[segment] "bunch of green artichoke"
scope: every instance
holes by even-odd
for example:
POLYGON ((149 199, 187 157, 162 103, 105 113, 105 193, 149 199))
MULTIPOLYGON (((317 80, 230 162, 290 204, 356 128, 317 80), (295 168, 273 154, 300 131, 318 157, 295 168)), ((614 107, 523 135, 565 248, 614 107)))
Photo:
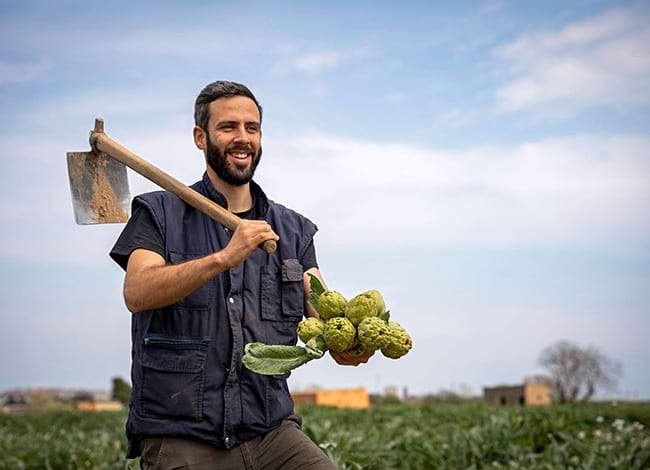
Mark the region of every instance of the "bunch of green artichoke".
POLYGON ((305 347, 295 346, 269 345, 261 343, 250 343, 246 345, 243 364, 252 371, 267 375, 284 374, 314 359, 320 358, 328 350, 358 356, 379 350, 388 358, 397 359, 407 354, 412 347, 412 339, 406 331, 399 323, 389 320, 390 315, 380 292, 376 290, 365 291, 347 302, 344 296, 335 291, 326 291, 316 277, 311 276, 311 293, 309 301, 321 318, 306 318, 298 324, 298 336, 305 343, 305 347))

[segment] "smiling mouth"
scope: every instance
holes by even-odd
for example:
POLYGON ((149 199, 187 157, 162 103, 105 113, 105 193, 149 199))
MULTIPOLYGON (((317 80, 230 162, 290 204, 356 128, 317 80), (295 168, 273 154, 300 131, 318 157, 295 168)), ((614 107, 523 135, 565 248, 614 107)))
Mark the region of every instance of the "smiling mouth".
POLYGON ((245 162, 246 161, 252 156, 252 154, 248 152, 242 151, 230 151, 226 153, 228 156, 237 161, 245 162))

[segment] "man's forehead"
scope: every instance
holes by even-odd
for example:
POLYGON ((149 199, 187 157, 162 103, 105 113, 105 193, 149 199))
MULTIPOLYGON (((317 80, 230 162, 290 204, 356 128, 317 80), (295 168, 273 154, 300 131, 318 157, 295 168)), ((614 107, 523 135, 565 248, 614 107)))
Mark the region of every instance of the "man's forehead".
POLYGON ((213 101, 209 104, 210 110, 210 119, 219 121, 224 120, 234 120, 232 119, 260 122, 260 117, 259 110, 253 100, 244 96, 234 96, 232 97, 223 97, 213 101))

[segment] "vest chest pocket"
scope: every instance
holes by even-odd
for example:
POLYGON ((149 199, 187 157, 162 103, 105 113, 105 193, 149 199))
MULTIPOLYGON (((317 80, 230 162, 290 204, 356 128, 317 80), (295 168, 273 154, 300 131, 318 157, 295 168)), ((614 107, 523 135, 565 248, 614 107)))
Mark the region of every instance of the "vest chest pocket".
POLYGON ((161 335, 150 335, 145 337, 140 359, 143 372, 142 386, 140 393, 141 412, 144 416, 161 418, 167 417, 191 419, 197 421, 201 420, 203 415, 203 398, 205 375, 205 365, 210 337, 188 337, 161 335))
POLYGON ((304 293, 303 270, 302 266, 297 259, 286 259, 281 266, 266 265, 261 267, 261 319, 271 321, 285 321, 298 322, 304 316, 304 293))

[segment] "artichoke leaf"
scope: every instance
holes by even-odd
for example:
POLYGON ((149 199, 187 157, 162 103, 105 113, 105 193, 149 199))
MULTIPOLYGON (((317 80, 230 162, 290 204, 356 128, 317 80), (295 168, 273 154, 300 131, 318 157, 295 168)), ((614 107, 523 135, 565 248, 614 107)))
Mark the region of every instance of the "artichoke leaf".
POLYGON ((323 335, 319 335, 312 338, 305 344, 305 348, 307 352, 313 359, 317 359, 321 358, 328 349, 323 335))
POLYGON ((310 279, 310 295, 308 301, 311 306, 316 310, 318 298, 321 294, 325 292, 326 290, 318 278, 311 273, 307 273, 310 279))
POLYGON ((263 343, 254 342, 246 344, 242 361, 243 365, 253 372, 264 375, 280 375, 285 374, 315 358, 305 348, 298 346, 276 345, 267 345, 263 343))
POLYGON ((390 318, 390 311, 387 310, 378 316, 387 323, 389 322, 390 318))

